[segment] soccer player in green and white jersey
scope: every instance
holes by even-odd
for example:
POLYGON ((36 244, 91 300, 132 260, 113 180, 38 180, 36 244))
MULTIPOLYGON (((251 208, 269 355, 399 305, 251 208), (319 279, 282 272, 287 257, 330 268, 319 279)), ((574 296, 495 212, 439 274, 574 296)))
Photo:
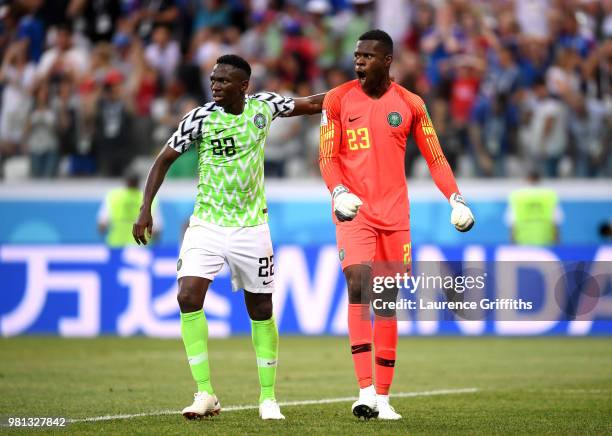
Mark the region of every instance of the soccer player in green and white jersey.
POLYGON ((225 262, 230 266, 233 290, 244 289, 245 302, 252 325, 252 336, 261 387, 259 412, 261 419, 284 419, 274 395, 278 347, 278 334, 272 310, 272 293, 274 289, 273 253, 267 218, 267 210, 264 189, 264 147, 271 123, 276 117, 320 113, 324 94, 297 99, 287 98, 271 92, 246 95, 251 69, 245 60, 234 54, 219 57, 210 77, 213 100, 191 111, 183 118, 178 127, 156 159, 147 178, 140 215, 133 227, 133 236, 138 243, 146 244, 152 228, 151 204, 170 166, 192 143, 199 146, 199 182, 195 208, 183 240, 177 265, 179 287, 178 300, 180 308, 181 332, 192 374, 198 389, 192 405, 185 408, 182 413, 188 420, 218 414, 221 409, 211 384, 207 348, 207 322, 202 308, 208 287, 225 262))

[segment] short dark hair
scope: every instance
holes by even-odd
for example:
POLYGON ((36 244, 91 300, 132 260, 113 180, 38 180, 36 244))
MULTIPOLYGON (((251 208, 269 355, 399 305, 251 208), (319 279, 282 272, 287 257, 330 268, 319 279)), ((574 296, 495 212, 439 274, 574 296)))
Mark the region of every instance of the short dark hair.
POLYGON ((161 22, 153 24, 153 28, 154 30, 161 29, 159 28, 164 29, 170 33, 172 32, 172 29, 170 25, 166 23, 162 22, 161 22))
POLYGON ((393 54, 393 41, 389 34, 382 30, 378 29, 373 29, 375 30, 370 30, 362 34, 358 39, 360 41, 364 41, 368 40, 379 41, 383 47, 384 47, 388 54, 393 54))
POLYGON ((538 74, 534 79, 532 84, 533 88, 543 86, 541 87, 546 87, 547 83, 546 78, 543 74, 538 74))
POLYGON ((216 61, 217 64, 223 64, 230 65, 242 70, 247 74, 249 79, 251 75, 251 68, 248 62, 240 56, 232 54, 224 55, 219 57, 216 61))
POLYGON ((61 31, 71 34, 73 33, 73 25, 72 21, 68 20, 66 20, 61 22, 56 25, 56 31, 60 32, 61 31))
POLYGON ((126 185, 130 187, 138 187, 140 180, 140 176, 138 172, 133 169, 129 168, 124 173, 124 180, 126 185))

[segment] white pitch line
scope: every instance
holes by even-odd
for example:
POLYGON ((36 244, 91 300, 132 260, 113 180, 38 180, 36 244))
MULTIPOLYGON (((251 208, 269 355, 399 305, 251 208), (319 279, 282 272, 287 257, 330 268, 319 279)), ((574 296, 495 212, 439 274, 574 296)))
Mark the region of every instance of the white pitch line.
MULTIPOLYGON (((70 419, 66 421, 70 423, 88 422, 127 419, 142 417, 169 415, 180 414, 180 411, 168 410, 132 414, 110 415, 101 416, 77 419, 70 419)), ((457 394, 474 393, 480 390, 476 388, 461 388, 459 389, 447 389, 416 392, 403 392, 392 394, 392 398, 401 398, 457 394)), ((337 403, 355 401, 358 397, 341 397, 337 398, 333 398, 314 400, 306 400, 279 402, 279 406, 296 406, 337 403)), ((231 406, 222 408, 222 412, 230 412, 237 411, 258 409, 258 405, 244 405, 240 406, 231 406)))

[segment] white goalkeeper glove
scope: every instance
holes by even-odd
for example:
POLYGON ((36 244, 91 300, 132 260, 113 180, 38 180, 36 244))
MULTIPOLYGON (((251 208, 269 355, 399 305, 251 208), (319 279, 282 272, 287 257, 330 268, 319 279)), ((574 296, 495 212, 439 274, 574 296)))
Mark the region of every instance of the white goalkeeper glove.
POLYGON ((349 191, 344 185, 337 185, 332 192, 332 196, 334 207, 334 212, 338 220, 342 222, 345 221, 351 221, 357 214, 361 205, 364 203, 355 195, 349 192, 349 191))
POLYGON ((470 208, 466 204, 462 196, 457 193, 451 195, 449 202, 452 208, 451 217, 450 221, 459 232, 467 232, 473 227, 475 220, 470 208))

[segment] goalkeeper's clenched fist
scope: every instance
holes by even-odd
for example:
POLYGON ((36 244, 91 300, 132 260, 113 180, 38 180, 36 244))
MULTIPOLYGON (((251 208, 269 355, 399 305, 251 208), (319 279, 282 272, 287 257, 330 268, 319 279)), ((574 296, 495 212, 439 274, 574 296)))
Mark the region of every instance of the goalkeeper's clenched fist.
POLYGON ((451 217, 450 221, 458 231, 465 232, 469 231, 473 226, 475 222, 474 217, 470 209, 466 204, 462 196, 457 193, 453 193, 450 198, 449 201, 452 208, 451 217))
POLYGON ((338 220, 342 222, 345 221, 351 221, 357 214, 361 205, 364 203, 355 195, 349 192, 349 191, 344 185, 337 185, 332 192, 332 196, 334 207, 334 212, 338 220))

